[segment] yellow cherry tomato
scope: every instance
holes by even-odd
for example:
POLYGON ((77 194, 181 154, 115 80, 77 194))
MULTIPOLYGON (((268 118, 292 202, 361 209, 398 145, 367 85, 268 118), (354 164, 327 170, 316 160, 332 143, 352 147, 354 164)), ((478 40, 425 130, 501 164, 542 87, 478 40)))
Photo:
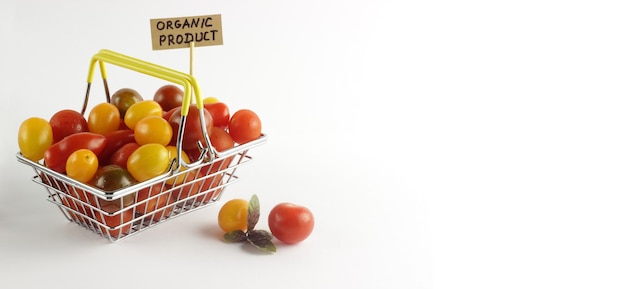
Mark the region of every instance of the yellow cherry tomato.
POLYGON ((168 149, 163 145, 155 143, 151 143, 142 145, 133 152, 129 157, 127 161, 127 169, 136 180, 140 182, 153 178, 164 173, 169 169, 170 163, 170 158, 168 149))
POLYGON ((159 103, 153 100, 142 100, 131 105, 127 110, 124 116, 124 122, 128 128, 133 129, 138 122, 145 117, 150 116, 157 116, 162 117, 163 111, 159 103))
POLYGON ((219 102, 217 98, 215 97, 207 97, 203 99, 203 104, 206 104, 215 103, 219 102))
POLYGON ((110 103, 103 102, 105 103, 100 103, 94 107, 93 107, 88 116, 87 121, 89 131, 97 134, 105 135, 117 130, 121 122, 120 112, 116 106, 110 103))
POLYGON ((248 205, 248 201, 243 199, 233 199, 226 202, 221 208, 218 214, 218 224, 224 232, 229 232, 235 230, 239 230, 246 231, 247 229, 248 205))
POLYGON ((49 122, 43 118, 35 117, 31 117, 22 122, 18 131, 18 146, 22 155, 28 159, 36 162, 42 159, 47 148, 51 146, 53 142, 53 137, 52 128, 49 122))
POLYGON ((159 116, 150 115, 139 120, 136 124, 134 130, 134 137, 136 142, 141 145, 151 143, 157 143, 166 146, 170 143, 173 134, 173 130, 170 124, 163 117, 159 116))
POLYGON ((66 162, 66 174, 70 177, 75 179, 81 182, 86 183, 90 181, 94 176, 98 170, 99 166, 98 158, 95 153, 88 149, 79 149, 70 154, 66 162))

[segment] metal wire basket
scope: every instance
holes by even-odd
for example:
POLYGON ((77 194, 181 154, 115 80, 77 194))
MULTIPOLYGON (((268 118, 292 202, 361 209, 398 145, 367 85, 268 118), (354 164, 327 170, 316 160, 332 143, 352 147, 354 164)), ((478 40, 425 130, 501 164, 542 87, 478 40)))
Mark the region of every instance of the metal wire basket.
POLYGON ((177 156, 166 173, 145 181, 114 191, 105 191, 81 182, 46 167, 43 163, 32 161, 17 153, 18 162, 31 166, 35 170, 34 182, 44 187, 48 195, 48 201, 57 206, 67 219, 113 242, 123 239, 182 215, 205 207, 218 201, 227 187, 238 180, 237 169, 253 159, 248 153, 250 149, 266 142, 267 137, 264 133, 257 139, 218 153, 210 143, 203 113, 199 114, 206 147, 198 141, 199 160, 193 163, 186 163, 181 160, 182 142, 187 115, 191 102, 191 95, 195 96, 196 105, 201 109, 202 103, 200 91, 195 78, 191 75, 184 73, 108 50, 102 50, 92 57, 89 68, 87 90, 82 112, 84 114, 88 101, 92 81, 96 64, 99 64, 108 103, 110 101, 105 62, 181 85, 184 89, 181 123, 176 142, 177 156))

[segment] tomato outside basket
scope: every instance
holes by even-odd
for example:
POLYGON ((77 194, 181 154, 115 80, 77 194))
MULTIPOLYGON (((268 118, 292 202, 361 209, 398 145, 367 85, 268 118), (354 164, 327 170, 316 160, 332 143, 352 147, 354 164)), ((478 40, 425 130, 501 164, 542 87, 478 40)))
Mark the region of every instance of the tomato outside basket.
POLYGON ((92 81, 96 64, 99 64, 107 99, 110 103, 105 65, 107 63, 165 80, 183 86, 184 92, 181 123, 177 138, 177 157, 170 167, 169 171, 153 178, 112 192, 104 191, 47 168, 43 163, 32 161, 17 153, 18 162, 31 166, 35 170, 34 182, 44 187, 48 194, 48 201, 57 206, 67 219, 113 242, 121 240, 179 216, 211 205, 220 199, 226 187, 238 180, 237 168, 253 160, 248 153, 250 149, 266 142, 267 136, 263 133, 258 139, 218 153, 211 144, 206 130, 204 116, 200 113, 200 121, 207 147, 198 146, 200 156, 199 161, 192 163, 181 162, 182 141, 188 111, 191 104, 191 95, 195 96, 196 104, 201 110, 202 102, 201 95, 195 78, 191 75, 108 50, 103 49, 92 57, 89 68, 87 91, 82 111, 83 115, 87 106, 92 81))

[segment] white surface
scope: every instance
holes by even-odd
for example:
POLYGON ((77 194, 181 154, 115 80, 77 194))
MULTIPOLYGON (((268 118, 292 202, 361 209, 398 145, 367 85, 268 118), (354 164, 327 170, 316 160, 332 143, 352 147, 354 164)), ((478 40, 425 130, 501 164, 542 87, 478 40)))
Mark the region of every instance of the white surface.
MULTIPOLYGON (((3 121, 2 188, 0 195, 0 288, 206 288, 253 287, 266 288, 623 288, 626 253, 624 178, 626 158, 625 115, 626 46, 624 9, 619 1, 545 1, 228 1, 3 1, 0 5, 0 96, 3 121), (46 200, 42 189, 30 181, 31 170, 15 161, 17 127, 28 116, 48 117, 61 108, 80 108, 89 58, 103 47, 182 70, 189 68, 187 50, 151 51, 148 19, 213 14, 223 16, 224 46, 196 48, 194 72, 204 93, 227 101, 232 108, 252 108, 262 116, 269 143, 253 151, 255 161, 240 171, 241 181, 227 190, 227 198, 259 196, 263 213, 279 202, 290 201, 306 205, 315 213, 317 225, 311 237, 297 246, 279 245, 277 255, 262 255, 249 248, 221 242, 216 224, 217 206, 198 211, 113 245, 68 222, 46 200)), ((122 80, 110 85, 131 86, 150 94, 153 83, 122 80)))

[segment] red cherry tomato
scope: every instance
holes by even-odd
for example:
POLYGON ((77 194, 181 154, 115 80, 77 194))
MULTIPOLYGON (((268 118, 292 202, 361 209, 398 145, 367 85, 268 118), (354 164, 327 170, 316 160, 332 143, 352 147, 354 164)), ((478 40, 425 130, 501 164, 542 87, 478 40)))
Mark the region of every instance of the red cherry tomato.
POLYGON ((242 109, 235 112, 232 116, 229 125, 229 133, 234 141, 239 144, 243 144, 257 139, 261 136, 262 127, 260 119, 256 113, 251 110, 247 109, 242 109))
MULTIPOLYGON (((223 128, 213 127, 211 132, 210 139, 211 143, 218 152, 221 152, 234 147, 235 144, 231 137, 223 128)), ((228 167, 233 160, 234 156, 230 156, 223 160, 217 161, 211 166, 211 171, 215 171, 224 170, 228 167)), ((204 167, 199 171, 206 172, 209 167, 204 167)))
POLYGON ((228 106, 224 103, 220 102, 216 102, 212 103, 205 103, 204 106, 209 112, 213 119, 213 125, 217 127, 224 128, 228 126, 230 119, 230 114, 228 106))
POLYGON ((160 87, 155 93, 153 99, 155 101, 162 107, 163 111, 168 111, 172 109, 182 105, 184 96, 184 91, 178 86, 172 84, 168 84, 160 87))
POLYGON ((268 223, 270 230, 274 237, 286 244, 296 244, 306 239, 311 233, 314 227, 314 218, 312 212, 307 208, 303 206, 290 203, 280 203, 271 210, 268 216, 268 223))
POLYGON ((164 119, 169 121, 170 118, 175 111, 181 107, 179 106, 177 107, 176 107, 167 111, 165 111, 163 112, 163 116, 162 116, 164 119))
MULTIPOLYGON (((199 109, 195 106, 191 106, 189 109, 186 120, 184 131, 184 136, 182 140, 182 149, 188 150, 197 149, 197 142, 199 141, 204 144, 204 137, 200 120, 199 109)), ((169 122, 173 131, 172 143, 176 141, 181 122, 181 108, 179 107, 174 111, 169 119, 169 122)), ((202 110, 205 121, 205 125, 207 133, 210 134, 213 124, 213 120, 210 113, 204 107, 202 110)))
POLYGON ((99 155, 106 145, 106 137, 97 133, 87 132, 80 132, 67 136, 67 137, 46 149, 44 153, 44 161, 46 166, 55 171, 62 173, 66 173, 66 162, 69 156, 75 151, 79 149, 90 149, 94 154, 99 155))
POLYGON ((138 143, 134 142, 129 142, 131 143, 127 143, 122 146, 110 157, 109 164, 114 164, 126 169, 127 163, 129 157, 135 150, 141 146, 138 143))
POLYGON ((53 142, 55 143, 59 141, 65 137, 71 134, 79 132, 84 132, 88 131, 88 126, 87 121, 83 115, 76 111, 70 109, 67 109, 56 112, 50 119, 49 122, 52 128, 53 136, 53 142))
POLYGON ((234 142, 231 136, 223 129, 219 127, 214 126, 211 130, 209 140, 210 138, 211 143, 218 152, 222 152, 223 151, 234 147, 234 142))
POLYGON ((102 209, 105 213, 98 212, 95 214, 95 218, 99 223, 105 225, 100 225, 100 228, 105 235, 108 234, 113 238, 117 238, 129 232, 132 224, 130 222, 134 219, 133 209, 127 209, 120 211, 114 204, 109 206, 103 206, 102 209), (106 213, 114 214, 110 216, 106 213))
POLYGON ((129 129, 115 131, 106 135, 106 146, 98 156, 98 158, 100 165, 104 165, 110 163, 111 156, 124 145, 128 143, 135 142, 134 135, 134 131, 129 129))

